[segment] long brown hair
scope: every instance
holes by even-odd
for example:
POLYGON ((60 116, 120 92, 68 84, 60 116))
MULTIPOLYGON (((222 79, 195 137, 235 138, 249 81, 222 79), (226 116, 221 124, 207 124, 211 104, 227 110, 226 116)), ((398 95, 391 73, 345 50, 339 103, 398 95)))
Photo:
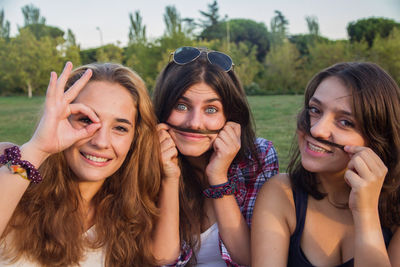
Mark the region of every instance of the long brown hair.
MULTIPOLYGON (((209 86, 220 96, 224 111, 227 121, 238 122, 241 126, 241 148, 233 161, 251 158, 256 162, 259 169, 261 168, 254 143, 255 139, 254 121, 250 110, 244 90, 239 80, 233 70, 226 72, 219 67, 209 63, 204 52, 199 58, 190 63, 183 65, 179 65, 173 62, 168 63, 158 77, 155 88, 153 92, 153 102, 157 118, 161 122, 166 122, 180 97, 193 85, 199 83, 205 83, 209 86)), ((204 198, 201 191, 209 185, 204 180, 196 176, 188 161, 183 155, 179 154, 179 161, 181 168, 180 191, 180 239, 191 247, 195 254, 195 249, 200 246, 201 223, 206 215, 204 212, 204 198)), ((196 257, 191 257, 190 265, 196 262, 196 257)))
MULTIPOLYGON (((298 116, 297 125, 298 130, 308 133, 310 129, 310 124, 307 109, 309 101, 322 81, 329 77, 338 77, 352 93, 352 111, 368 146, 377 154, 388 168, 380 198, 379 209, 382 224, 387 227, 400 223, 399 187, 400 183, 400 89, 394 80, 381 68, 373 63, 349 62, 351 63, 339 63, 328 68, 315 75, 308 84, 305 93, 304 105, 298 116)), ((298 146, 294 144, 291 154, 291 161, 288 167, 288 172, 294 189, 300 188, 317 199, 322 199, 325 195, 317 189, 318 182, 315 174, 305 170, 301 163, 298 146)))
POLYGON ((62 152, 51 156, 41 165, 39 170, 43 176, 43 182, 37 185, 31 184, 22 198, 3 236, 3 240, 7 240, 6 245, 6 256, 12 260, 18 260, 22 255, 44 266, 57 266, 78 265, 82 259, 86 247, 96 248, 105 247, 105 266, 147 266, 155 264, 150 248, 151 233, 159 212, 155 204, 160 187, 161 171, 159 144, 156 128, 156 118, 144 83, 138 75, 131 70, 118 64, 105 63, 85 65, 73 71, 67 83, 66 90, 77 80, 82 76, 86 69, 91 69, 93 73, 90 81, 106 81, 120 84, 132 94, 137 112, 134 137, 132 144, 124 162, 118 171, 106 179, 104 183, 93 199, 95 207, 95 226, 96 238, 92 241, 84 237, 83 215, 80 211, 80 204, 82 200, 76 178, 67 164, 62 152), (8 233, 12 235, 10 243, 6 237, 8 233))

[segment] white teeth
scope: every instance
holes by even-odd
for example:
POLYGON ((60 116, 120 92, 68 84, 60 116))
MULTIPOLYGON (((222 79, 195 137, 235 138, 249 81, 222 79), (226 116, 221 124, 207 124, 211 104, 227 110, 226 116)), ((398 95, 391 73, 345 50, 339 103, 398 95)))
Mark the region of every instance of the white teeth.
POLYGON ((93 155, 84 154, 85 157, 90 160, 96 162, 100 162, 102 163, 107 161, 109 159, 99 157, 91 156, 93 155))
POLYGON ((322 148, 318 146, 314 145, 310 143, 308 143, 308 146, 310 150, 317 152, 324 153, 329 152, 329 151, 322 148))

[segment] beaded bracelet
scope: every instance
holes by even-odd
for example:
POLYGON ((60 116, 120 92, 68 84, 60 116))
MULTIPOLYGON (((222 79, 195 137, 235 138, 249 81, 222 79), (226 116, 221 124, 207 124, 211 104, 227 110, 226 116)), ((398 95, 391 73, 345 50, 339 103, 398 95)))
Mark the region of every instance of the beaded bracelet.
POLYGON ((0 164, 7 165, 8 169, 13 173, 19 174, 20 176, 29 180, 36 184, 40 183, 43 180, 38 170, 29 162, 25 160, 21 160, 21 156, 20 151, 18 146, 14 146, 6 149, 5 150, 4 154, 0 156, 0 164))
POLYGON ((203 195, 204 195, 208 198, 212 198, 214 199, 221 198, 225 195, 231 195, 236 193, 237 191, 237 179, 234 178, 224 183, 216 185, 212 185, 208 188, 204 190, 203 191, 203 195))

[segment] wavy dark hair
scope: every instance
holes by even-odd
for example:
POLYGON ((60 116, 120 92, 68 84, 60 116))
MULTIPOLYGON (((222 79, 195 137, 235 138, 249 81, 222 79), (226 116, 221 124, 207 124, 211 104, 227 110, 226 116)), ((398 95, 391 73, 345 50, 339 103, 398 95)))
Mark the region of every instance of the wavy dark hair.
POLYGON ((149 95, 142 79, 132 70, 117 64, 106 63, 104 64, 90 64, 78 68, 71 73, 66 86, 66 90, 90 68, 93 73, 90 81, 105 81, 119 84, 125 88, 131 93, 136 110, 134 138, 125 160, 122 165, 116 172, 106 179, 102 186, 93 198, 95 209, 95 215, 94 219, 96 234, 95 240, 87 240, 84 235, 83 220, 80 204, 82 200, 77 180, 71 169, 67 165, 63 152, 51 156, 41 165, 39 170, 43 176, 43 182, 37 185, 31 183, 18 205, 2 238, 2 243, 6 245, 6 249, 3 255, 14 262, 23 256, 44 266, 63 266, 78 265, 82 258, 86 247, 96 248, 105 247, 105 266, 150 266, 155 264, 151 251, 151 234, 159 212, 156 203, 161 181, 161 167, 159 141, 156 129, 156 120, 149 95), (13 235, 11 239, 6 238, 9 234, 13 235))
MULTIPOLYGON (((233 70, 227 72, 223 71, 220 67, 209 63, 203 51, 199 58, 185 65, 179 65, 173 62, 168 63, 158 77, 155 88, 153 92, 153 101, 155 112, 159 122, 166 122, 177 102, 190 86, 200 83, 204 83, 209 86, 220 96, 224 111, 227 121, 232 121, 241 124, 241 147, 234 160, 239 160, 251 157, 254 161, 258 163, 258 168, 261 168, 254 143, 255 139, 255 133, 254 122, 244 90, 239 80, 233 70)), ((186 242, 192 249, 200 247, 200 241, 201 225, 202 219, 206 216, 204 212, 204 198, 202 194, 202 190, 209 186, 201 178, 193 179, 195 175, 190 165, 183 155, 179 154, 179 163, 181 168, 180 191, 180 240, 186 242)), ((194 263, 196 257, 192 257, 190 264, 194 263)))
MULTIPOLYGON (((310 100, 321 82, 328 77, 335 77, 341 80, 350 91, 353 96, 351 106, 355 119, 360 127, 360 132, 368 145, 381 159, 388 169, 380 196, 379 209, 382 225, 389 227, 400 223, 399 187, 400 183, 400 89, 392 77, 376 64, 365 62, 349 62, 347 63, 339 63, 321 71, 313 77, 306 87, 304 105, 297 118, 297 129, 306 133, 310 133, 310 123, 307 108, 310 100)), ((291 151, 290 162, 287 170, 294 190, 301 188, 316 199, 323 199, 326 195, 319 191, 317 187, 319 183, 314 173, 305 170, 301 163, 300 153, 295 136, 291 151)))

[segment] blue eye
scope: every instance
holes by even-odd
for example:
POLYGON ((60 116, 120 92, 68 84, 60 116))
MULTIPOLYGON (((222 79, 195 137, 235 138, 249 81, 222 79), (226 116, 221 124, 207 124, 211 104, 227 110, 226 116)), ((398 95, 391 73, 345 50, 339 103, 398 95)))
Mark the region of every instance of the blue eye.
POLYGON ((205 112, 211 114, 213 114, 217 112, 218 110, 214 107, 210 107, 206 108, 205 112))
POLYGON ((309 114, 318 114, 321 112, 315 107, 308 107, 308 110, 309 114))
POLYGON ((188 110, 188 108, 185 104, 179 103, 178 103, 175 108, 176 108, 176 110, 180 111, 184 111, 188 110))

